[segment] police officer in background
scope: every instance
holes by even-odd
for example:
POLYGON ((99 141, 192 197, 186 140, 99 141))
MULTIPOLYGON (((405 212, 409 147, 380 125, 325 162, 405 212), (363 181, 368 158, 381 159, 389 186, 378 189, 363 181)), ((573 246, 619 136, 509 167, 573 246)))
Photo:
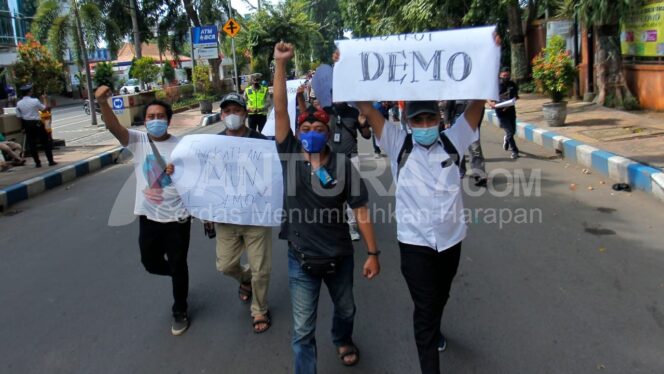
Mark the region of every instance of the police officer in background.
POLYGON ((33 85, 29 83, 20 87, 20 90, 23 95, 22 99, 18 101, 16 112, 18 118, 21 118, 23 128, 26 134, 26 140, 32 157, 35 163, 35 167, 40 168, 41 162, 38 153, 38 143, 41 143, 47 158, 49 166, 58 165, 54 160, 52 152, 52 142, 41 120, 39 112, 48 108, 36 98, 32 97, 33 93, 33 85))
POLYGON ((260 76, 254 76, 252 80, 252 86, 246 88, 244 95, 247 103, 248 117, 248 124, 250 129, 261 132, 266 122, 268 109, 270 100, 268 87, 261 85, 260 76))

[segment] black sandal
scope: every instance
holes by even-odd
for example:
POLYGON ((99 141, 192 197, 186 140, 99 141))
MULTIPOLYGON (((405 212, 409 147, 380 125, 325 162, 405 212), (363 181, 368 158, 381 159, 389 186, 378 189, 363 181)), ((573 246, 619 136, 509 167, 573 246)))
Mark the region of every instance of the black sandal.
POLYGON ((247 304, 251 301, 252 293, 251 283, 241 283, 238 289, 238 296, 240 300, 243 304, 247 304), (243 287, 243 286, 247 286, 248 288, 243 287), (244 298, 242 297, 246 297, 246 299, 244 298))
POLYGON ((263 319, 255 320, 253 316, 252 315, 253 324, 252 322, 253 329, 255 334, 260 334, 265 332, 270 329, 271 325, 271 315, 269 311, 267 313, 263 315, 263 319), (266 326, 264 330, 258 331, 255 327, 259 324, 265 324, 266 326))
POLYGON ((348 367, 356 365, 359 361, 360 359, 360 353, 358 348, 352 343, 345 345, 343 345, 337 348, 337 352, 339 357, 342 362, 343 365, 348 367), (344 358, 351 355, 355 355, 356 359, 348 364, 344 358), (343 348, 347 348, 349 349, 345 352, 341 353, 339 350, 343 348))

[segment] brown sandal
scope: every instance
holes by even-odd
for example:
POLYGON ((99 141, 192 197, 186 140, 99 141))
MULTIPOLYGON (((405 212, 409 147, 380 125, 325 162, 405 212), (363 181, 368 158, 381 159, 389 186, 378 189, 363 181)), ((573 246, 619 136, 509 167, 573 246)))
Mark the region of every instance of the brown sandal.
POLYGON ((344 345, 337 348, 338 355, 344 366, 353 366, 357 364, 360 359, 360 353, 358 348, 352 343, 344 345), (355 360, 348 362, 344 359, 347 357, 355 354, 355 360), (339 351, 343 348, 347 348, 348 350, 342 353, 339 351))
POLYGON ((238 289, 238 295, 240 300, 243 304, 247 304, 251 301, 252 293, 251 283, 241 283, 238 289))
POLYGON ((262 316, 263 318, 257 320, 252 317, 253 321, 252 326, 253 324, 253 327, 254 333, 259 334, 263 333, 270 329, 271 325, 271 315, 269 311, 268 311, 262 316), (256 326, 260 324, 264 324, 267 326, 262 330, 258 330, 256 326))

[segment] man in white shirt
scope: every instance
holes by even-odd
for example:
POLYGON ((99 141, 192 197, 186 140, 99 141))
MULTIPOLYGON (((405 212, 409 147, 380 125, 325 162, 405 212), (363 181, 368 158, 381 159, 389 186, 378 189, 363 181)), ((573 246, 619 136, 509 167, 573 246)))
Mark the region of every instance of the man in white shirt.
POLYGON ((388 123, 380 112, 367 102, 357 104, 367 118, 382 148, 390 159, 396 187, 397 236, 401 253, 401 269, 415 306, 413 318, 416 341, 422 373, 440 374, 438 348, 445 350, 445 339, 439 331, 443 310, 449 296, 450 287, 458 267, 462 240, 466 234, 466 226, 464 221, 461 182, 459 176, 459 157, 477 137, 477 128, 485 101, 472 101, 454 126, 441 132, 440 124, 441 118, 436 101, 418 101, 406 103, 406 116, 412 135, 398 124, 388 123))
POLYGON ((190 238, 190 230, 191 220, 171 179, 166 170, 171 154, 179 139, 167 132, 173 113, 169 104, 161 101, 154 101, 146 105, 143 112, 147 134, 140 131, 127 129, 120 124, 108 102, 111 92, 107 86, 100 86, 95 93, 108 129, 134 156, 136 183, 136 196, 134 213, 140 217, 139 232, 139 244, 142 264, 149 273, 171 277, 174 301, 172 308, 173 317, 171 331, 173 335, 180 335, 185 332, 189 325, 187 310, 188 282, 188 272, 187 257, 190 238))
POLYGON ((47 158, 49 166, 58 165, 54 160, 52 152, 52 142, 41 120, 39 112, 46 109, 46 106, 41 103, 37 98, 33 98, 33 84, 27 84, 20 87, 20 90, 23 94, 22 99, 18 101, 16 111, 17 117, 21 119, 23 128, 26 134, 26 140, 32 157, 35 163, 35 167, 40 168, 41 164, 38 153, 38 143, 41 143, 47 158))

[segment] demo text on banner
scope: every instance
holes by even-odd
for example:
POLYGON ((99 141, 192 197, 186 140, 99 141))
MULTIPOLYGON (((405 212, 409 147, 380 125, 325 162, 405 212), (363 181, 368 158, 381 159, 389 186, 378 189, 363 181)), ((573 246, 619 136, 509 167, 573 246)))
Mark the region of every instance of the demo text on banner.
POLYGON ((500 59, 500 48, 495 42, 493 34, 495 27, 487 27, 376 37, 371 37, 337 41, 341 59, 334 65, 333 86, 333 101, 338 102, 370 101, 478 99, 498 99, 498 78, 500 59))
POLYGON ((185 206, 192 216, 204 220, 223 223, 262 226, 279 226, 281 217, 283 198, 282 170, 274 141, 249 138, 217 135, 188 135, 182 139, 172 153, 172 162, 175 167, 173 180, 185 206))

